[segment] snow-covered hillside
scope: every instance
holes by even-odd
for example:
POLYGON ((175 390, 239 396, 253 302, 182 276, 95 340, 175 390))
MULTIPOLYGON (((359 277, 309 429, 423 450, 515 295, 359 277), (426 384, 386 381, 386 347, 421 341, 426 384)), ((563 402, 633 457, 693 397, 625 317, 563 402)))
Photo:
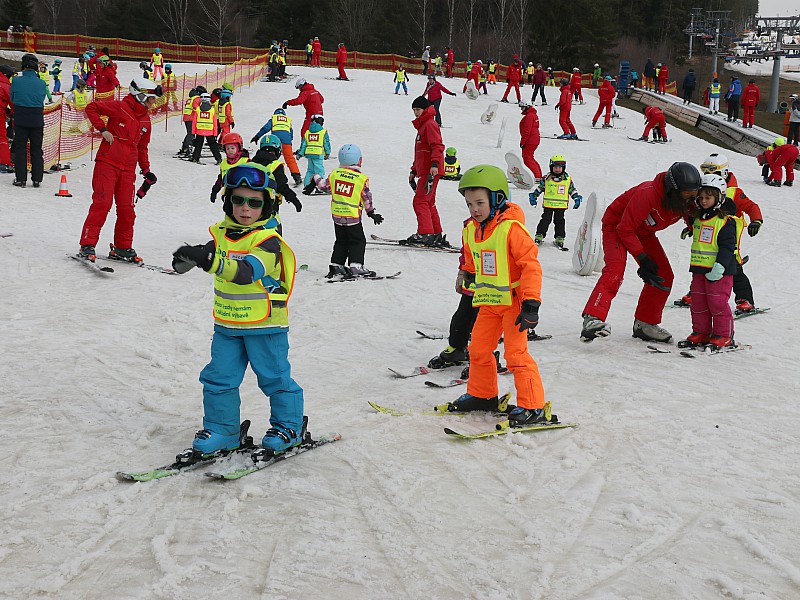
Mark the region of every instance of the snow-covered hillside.
MULTIPOLYGON (((420 378, 393 380, 386 368, 407 369, 426 362, 446 344, 419 338, 414 330, 445 332, 459 299, 453 289, 458 255, 368 246, 366 264, 380 273, 403 271, 398 280, 329 284, 324 280, 334 236, 327 197, 304 197, 304 211, 283 210, 284 235, 309 270, 298 274, 290 312, 293 376, 304 389, 312 433, 340 432, 342 440, 233 483, 212 482, 196 471, 150 483, 120 484, 114 472, 165 464, 190 443, 203 418, 199 373, 210 357, 212 278, 198 269, 179 277, 119 266, 111 277, 100 278, 66 256, 76 250, 91 196, 92 165, 87 154, 67 172, 72 198, 56 198, 59 176, 48 174, 41 189, 13 189, 9 174, 0 183, 0 231, 14 234, 0 241, 3 316, 0 320, 0 457, 0 598, 123 599, 230 597, 273 599, 717 599, 791 599, 800 597, 800 524, 798 328, 798 188, 766 188, 754 158, 727 152, 742 188, 761 205, 766 220, 759 236, 742 241, 757 302, 771 312, 736 322, 736 339, 753 350, 687 360, 676 353, 652 355, 630 332, 641 283, 631 267, 610 314, 611 337, 588 344, 579 341, 582 309, 597 276, 582 278, 572 271, 570 256, 547 243, 539 249, 545 280, 538 332, 554 338, 529 344, 556 414, 580 428, 463 442, 445 436, 443 426, 474 432, 494 425, 490 417, 387 416, 371 410, 368 400, 412 411, 456 398, 464 389, 429 390, 420 378)), ((367 220, 364 230, 387 237, 409 236, 416 228, 407 179, 415 134, 410 101, 423 89, 423 78, 412 75, 409 96, 394 95, 391 73, 351 71, 352 82, 333 81, 335 70, 290 67, 321 90, 334 151, 345 142, 360 145, 378 211, 387 219, 379 228, 367 220)), ((586 144, 547 139, 558 131, 555 88, 547 88, 549 106, 538 107, 543 140, 536 156, 544 166, 551 154, 564 153, 579 193, 610 198, 682 159, 698 165, 715 147, 670 126, 667 146, 627 140, 642 134, 642 115, 622 108, 617 130, 590 129, 597 95, 589 90, 571 115, 586 144)), ((218 169, 173 159, 184 133, 179 118, 156 126, 149 155, 159 182, 137 206, 135 248, 148 263, 167 265, 179 244, 205 242, 222 209, 208 199, 218 169)), ((479 115, 505 91, 500 84, 479 100, 443 98, 444 142, 458 149, 462 165, 503 164, 504 152, 518 147, 519 108, 501 103, 497 121, 481 126, 479 115), (503 148, 495 148, 502 119, 508 119, 503 148)), ((235 93, 236 130, 249 140, 277 106, 297 94, 292 84, 257 83, 235 93)), ((659 234, 676 273, 673 299, 687 291, 689 248, 677 225, 659 234)), ((438 205, 449 239, 458 240, 467 211, 453 181, 440 183, 438 205)), ((267 426, 266 402, 249 372, 242 387, 243 411, 258 438, 267 426)), ((689 310, 667 307, 662 324, 679 339, 690 332, 689 310)), ((512 188, 511 199, 523 205, 531 227, 542 213, 527 203, 527 194, 512 188)), ((584 207, 567 213, 568 242, 572 244, 584 207)), ((98 251, 112 241, 113 213, 104 228, 98 251)), ((137 65, 122 62, 120 81, 130 80, 137 65)), ((455 375, 456 369, 428 376, 442 383, 455 375)), ((444 85, 460 93, 463 80, 443 80, 444 85)), ((303 110, 289 107, 299 131, 303 110)), ((501 391, 512 389, 512 378, 500 378, 501 391)), ((193 65, 175 65, 177 72, 191 72, 193 65)))

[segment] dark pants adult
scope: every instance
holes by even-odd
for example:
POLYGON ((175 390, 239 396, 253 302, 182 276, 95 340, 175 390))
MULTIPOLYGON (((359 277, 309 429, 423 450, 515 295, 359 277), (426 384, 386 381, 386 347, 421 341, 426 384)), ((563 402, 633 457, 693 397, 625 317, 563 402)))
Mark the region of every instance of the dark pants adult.
POLYGON ((17 181, 22 182, 27 182, 28 144, 30 144, 31 177, 33 182, 41 182, 43 179, 43 154, 42 150, 43 136, 43 127, 29 127, 21 125, 16 121, 14 131, 14 148, 15 176, 17 181))
POLYGON ((449 333, 448 344, 454 348, 465 349, 468 345, 471 332, 479 311, 479 307, 472 305, 473 296, 469 295, 461 294, 461 299, 459 304, 451 319, 449 333))
POLYGON ((551 221, 553 221, 555 225, 555 238, 566 238, 565 225, 565 209, 555 209, 545 207, 543 210, 542 216, 537 227, 536 234, 539 235, 546 236, 551 221))
POLYGON ((183 140, 182 145, 181 151, 187 153, 190 151, 193 146, 194 139, 194 135, 192 132, 192 120, 188 121, 184 121, 185 128, 186 130, 186 134, 183 140))
POLYGON ((440 111, 441 98, 438 99, 431 102, 432 106, 434 106, 435 110, 435 120, 441 128, 442 122, 440 111))
POLYGON ((535 84, 534 87, 533 94, 531 99, 531 103, 534 103, 536 99, 538 94, 541 94, 542 106, 547 104, 545 96, 544 84, 535 84))
POLYGON ((366 240, 362 223, 347 226, 335 224, 335 240, 330 262, 336 265, 344 265, 346 260, 350 264, 354 263, 363 265, 365 256, 366 240))
POLYGON ((683 99, 684 103, 689 104, 691 103, 694 90, 694 88, 684 88, 683 91, 683 99))
POLYGON ((423 71, 422 75, 427 75, 428 71, 428 65, 429 61, 425 60, 423 60, 422 63, 423 71))
POLYGON ((192 154, 192 160, 199 161, 201 155, 201 151, 205 141, 207 143, 216 161, 221 162, 222 158, 215 136, 211 135, 207 136, 195 135, 193 156, 192 154))
POLYGON ((800 139, 800 122, 790 122, 787 135, 787 143, 798 145, 798 139, 800 139))
POLYGON ((728 98, 728 106, 727 121, 734 121, 738 120, 739 113, 740 95, 733 95, 728 98))

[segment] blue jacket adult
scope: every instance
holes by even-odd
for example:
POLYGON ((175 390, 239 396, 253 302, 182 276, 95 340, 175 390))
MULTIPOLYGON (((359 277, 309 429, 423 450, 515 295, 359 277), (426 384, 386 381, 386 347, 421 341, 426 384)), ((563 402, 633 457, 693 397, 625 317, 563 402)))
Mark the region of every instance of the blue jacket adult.
POLYGON ((14 115, 15 123, 23 127, 44 127, 43 109, 46 96, 46 84, 34 70, 26 69, 21 75, 12 78, 10 89, 10 98, 14 108, 14 115))
POLYGON ((729 99, 735 96, 740 97, 742 92, 741 83, 738 78, 734 78, 731 83, 728 91, 726 95, 726 99, 729 99))
POLYGON ((654 64, 651 59, 648 59, 643 71, 644 76, 650 78, 656 76, 656 69, 654 64))
POLYGON ((686 90, 693 90, 696 86, 696 77, 694 72, 690 72, 684 77, 682 88, 686 90))

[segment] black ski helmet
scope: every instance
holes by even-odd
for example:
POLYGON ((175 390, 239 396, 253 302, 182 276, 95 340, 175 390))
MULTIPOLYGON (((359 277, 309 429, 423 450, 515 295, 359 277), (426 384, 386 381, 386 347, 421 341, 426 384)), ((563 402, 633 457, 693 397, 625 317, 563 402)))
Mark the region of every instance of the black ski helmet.
POLYGON ((669 168, 666 173, 665 182, 665 191, 673 189, 679 192, 688 191, 694 191, 698 190, 700 186, 701 176, 699 170, 692 164, 685 162, 675 162, 669 168))
POLYGON ((16 73, 16 71, 10 66, 6 64, 2 64, 1 66, 0 64, 0 72, 4 75, 9 79, 11 79, 16 73))

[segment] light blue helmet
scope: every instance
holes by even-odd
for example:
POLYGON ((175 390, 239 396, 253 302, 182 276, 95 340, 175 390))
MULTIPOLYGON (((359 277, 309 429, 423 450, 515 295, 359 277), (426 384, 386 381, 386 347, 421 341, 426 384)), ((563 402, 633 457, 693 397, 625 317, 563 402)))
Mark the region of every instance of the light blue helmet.
POLYGON ((340 166, 351 166, 358 165, 362 158, 362 154, 360 148, 353 144, 346 144, 340 148, 338 152, 338 159, 340 166))
POLYGON ((273 114, 284 115, 286 114, 284 109, 280 108, 276 108, 278 109, 275 109, 273 114))
POLYGON ((155 49, 155 53, 160 53, 160 48, 156 47, 155 49))

